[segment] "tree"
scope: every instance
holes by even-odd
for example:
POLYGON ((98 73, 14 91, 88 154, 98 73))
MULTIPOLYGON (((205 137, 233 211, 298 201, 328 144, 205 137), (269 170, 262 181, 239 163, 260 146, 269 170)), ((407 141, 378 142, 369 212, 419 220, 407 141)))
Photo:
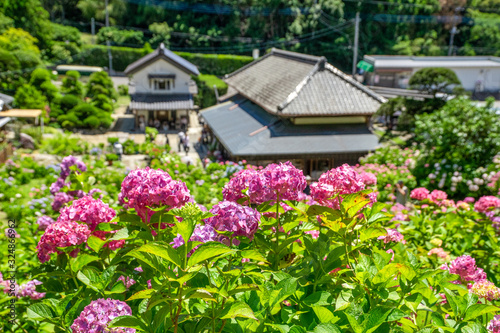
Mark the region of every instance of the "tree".
POLYGON ((74 95, 81 98, 83 95, 83 85, 79 80, 80 76, 79 72, 75 71, 68 71, 63 79, 61 88, 61 92, 65 94, 74 95))
POLYGON ((58 96, 59 92, 57 88, 51 81, 52 78, 49 70, 41 68, 37 68, 32 72, 31 77, 29 84, 37 89, 45 96, 49 103, 52 103, 57 96, 58 96))
POLYGON ((494 156, 500 152, 500 124, 497 113, 492 108, 475 106, 469 99, 462 97, 447 102, 445 106, 438 111, 428 114, 416 115, 415 139, 421 144, 423 154, 427 156, 424 163, 431 164, 445 160, 448 165, 454 164, 469 168, 477 168, 485 165, 485 161, 491 161, 494 156))
POLYGON ((443 94, 442 98, 446 99, 452 90, 452 88, 456 90, 461 87, 461 83, 454 71, 447 68, 422 68, 415 73, 409 80, 409 84, 411 88, 427 92, 437 98, 437 94, 441 93, 443 94))
POLYGON ((20 108, 33 109, 44 109, 47 104, 47 100, 41 91, 40 91, 31 85, 25 84, 18 88, 14 97, 14 102, 16 106, 20 108))
POLYGON ((169 41, 171 37, 171 32, 174 30, 165 22, 161 23, 154 23, 150 25, 149 24, 149 29, 153 34, 153 36, 149 41, 152 47, 156 48, 161 44, 159 43, 164 43, 166 47, 169 47, 169 41))
POLYGON ((101 72, 96 72, 90 75, 89 80, 86 87, 86 97, 93 98, 99 94, 103 94, 107 96, 111 99, 117 99, 117 93, 114 87, 113 82, 109 76, 105 71, 99 71, 101 72))
MULTIPOLYGON (((102 0, 80 0, 76 6, 82 11, 84 17, 88 20, 94 18, 99 21, 105 21, 105 2, 102 0)), ((127 10, 126 3, 121 0, 110 0, 108 6, 109 15, 111 24, 115 24, 120 21, 125 14, 127 10)))

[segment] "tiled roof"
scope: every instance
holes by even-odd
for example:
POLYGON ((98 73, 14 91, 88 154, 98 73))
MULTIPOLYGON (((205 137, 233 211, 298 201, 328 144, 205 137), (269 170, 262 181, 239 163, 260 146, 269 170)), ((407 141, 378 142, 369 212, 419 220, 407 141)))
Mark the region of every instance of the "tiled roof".
POLYGON ((188 94, 132 94, 131 99, 130 108, 134 110, 175 110, 194 109, 194 105, 192 95, 188 94))
POLYGON ((14 97, 4 94, 0 93, 0 100, 1 100, 6 104, 10 104, 14 101, 14 97))
POLYGON ((162 58, 167 61, 183 70, 184 71, 194 75, 198 75, 200 74, 197 67, 193 64, 169 50, 164 47, 163 42, 156 50, 139 59, 126 67, 125 72, 126 75, 132 74, 139 70, 145 66, 151 63, 157 59, 162 58))
POLYGON ((226 76, 225 80, 230 87, 260 106, 268 112, 287 117, 316 116, 369 115, 374 113, 385 99, 326 62, 325 57, 318 57, 274 49, 270 53, 235 72, 226 76))
POLYGON ((288 120, 271 114, 249 100, 237 94, 227 102, 206 109, 200 113, 217 138, 224 146, 232 156, 243 158, 257 157, 276 158, 304 158, 316 156, 331 156, 332 154, 363 153, 374 150, 378 144, 378 138, 371 133, 365 124, 317 125, 295 125, 288 120))
POLYGON ((324 70, 319 70, 313 74, 294 99, 281 110, 281 113, 286 116, 304 116, 302 115, 317 116, 346 115, 370 115, 376 112, 380 105, 383 99, 367 88, 331 65, 326 63, 324 70))

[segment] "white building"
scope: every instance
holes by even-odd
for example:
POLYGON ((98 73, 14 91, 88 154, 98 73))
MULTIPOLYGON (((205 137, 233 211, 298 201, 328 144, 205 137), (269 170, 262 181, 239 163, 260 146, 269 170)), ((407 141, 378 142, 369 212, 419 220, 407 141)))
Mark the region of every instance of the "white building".
POLYGON ((465 90, 478 93, 483 92, 496 93, 500 91, 500 58, 491 56, 458 56, 448 57, 430 56, 426 57, 414 56, 365 55, 363 61, 358 62, 358 67, 364 71, 364 82, 366 85, 406 89, 410 78, 417 71, 423 68, 433 68, 438 67, 451 69, 455 72, 465 90))
POLYGON ((193 102, 193 93, 196 93, 196 87, 191 79, 191 75, 199 75, 198 67, 167 49, 161 44, 158 49, 131 64, 125 69, 125 73, 129 78, 129 92, 131 96, 130 108, 136 117, 136 127, 141 127, 142 122, 146 126, 152 126, 156 119, 162 123, 167 122, 170 129, 181 129, 189 120, 188 111, 196 108, 193 102))

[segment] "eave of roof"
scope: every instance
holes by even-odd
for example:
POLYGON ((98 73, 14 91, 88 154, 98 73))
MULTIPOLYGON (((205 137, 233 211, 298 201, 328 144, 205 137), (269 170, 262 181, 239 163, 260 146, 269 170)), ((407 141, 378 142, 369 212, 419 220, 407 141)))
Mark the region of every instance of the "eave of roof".
POLYGON ((184 71, 193 75, 198 75, 200 74, 198 69, 195 65, 183 58, 177 55, 171 51, 165 48, 162 43, 162 45, 152 52, 143 57, 128 65, 124 72, 127 75, 133 74, 143 68, 157 60, 162 59, 184 71))
POLYGON ((320 125, 295 125, 269 113, 241 96, 235 96, 230 101, 202 110, 201 114, 218 139, 232 156, 243 157, 259 156, 264 157, 295 156, 295 158, 318 156, 329 156, 334 154, 363 153, 375 149, 378 144, 378 138, 372 134, 364 124, 320 125))

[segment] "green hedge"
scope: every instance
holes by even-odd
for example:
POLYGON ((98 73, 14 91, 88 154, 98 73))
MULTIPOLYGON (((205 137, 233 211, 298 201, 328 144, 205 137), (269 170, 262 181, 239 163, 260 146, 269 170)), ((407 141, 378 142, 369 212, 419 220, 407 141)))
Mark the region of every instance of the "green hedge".
POLYGON ((213 86, 215 85, 217 87, 219 95, 220 96, 224 95, 227 91, 228 86, 225 82, 218 78, 214 75, 209 75, 203 74, 195 78, 193 75, 193 79, 196 83, 198 88, 198 95, 195 96, 195 104, 199 106, 201 110, 202 109, 209 107, 217 103, 213 86))
MULTIPOLYGON (((83 45, 80 54, 74 57, 73 63, 75 64, 91 66, 108 67, 108 57, 107 46, 99 45, 83 45)), ((139 48, 119 47, 113 46, 111 48, 111 52, 113 59, 113 69, 116 71, 124 71, 127 66, 138 59, 146 55, 145 49, 139 48)))
POLYGON ((200 72, 200 73, 221 76, 231 73, 253 61, 252 56, 246 56, 219 54, 198 54, 183 52, 174 52, 178 55, 189 61, 197 66, 200 72))
MULTIPOLYGON (((229 55, 205 54, 198 54, 183 52, 174 52, 197 66, 201 73, 222 76, 236 70, 253 61, 253 58, 249 56, 229 55)), ((93 66, 108 67, 108 62, 107 47, 102 45, 84 45, 80 54, 74 57, 73 63, 82 65, 93 66)), ((112 46, 111 51, 113 58, 113 69, 117 71, 123 71, 131 63, 147 54, 146 50, 142 48, 138 48, 120 47, 112 46)))

